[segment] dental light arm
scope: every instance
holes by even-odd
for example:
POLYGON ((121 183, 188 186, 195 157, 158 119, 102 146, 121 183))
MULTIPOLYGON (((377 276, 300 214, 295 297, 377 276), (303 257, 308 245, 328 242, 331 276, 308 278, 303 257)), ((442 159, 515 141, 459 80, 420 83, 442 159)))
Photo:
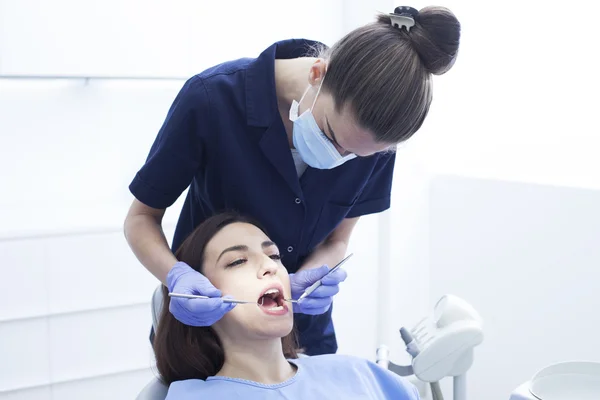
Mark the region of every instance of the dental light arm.
POLYGON ((483 341, 482 320, 476 311, 465 301, 455 296, 447 295, 441 298, 435 306, 433 314, 419 322, 410 332, 404 328, 400 328, 400 335, 406 345, 406 350, 412 357, 412 365, 404 367, 390 362, 387 356, 387 349, 381 347, 378 352, 378 363, 401 376, 408 376, 411 372, 420 380, 431 384, 433 400, 443 400, 438 381, 451 375, 454 379, 454 400, 466 400, 466 373, 473 363, 474 348, 483 341))

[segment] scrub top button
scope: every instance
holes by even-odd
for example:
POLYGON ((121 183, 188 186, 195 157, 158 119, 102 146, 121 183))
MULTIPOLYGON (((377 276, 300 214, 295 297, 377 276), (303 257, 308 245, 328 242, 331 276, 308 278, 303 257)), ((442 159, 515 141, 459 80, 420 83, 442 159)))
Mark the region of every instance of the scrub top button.
POLYGON ((295 202, 296 204, 300 204, 301 203, 301 199, 297 198, 296 197, 295 202))
POLYGON ((287 249, 287 251, 291 253, 293 251, 293 247, 291 246, 290 245, 287 249))

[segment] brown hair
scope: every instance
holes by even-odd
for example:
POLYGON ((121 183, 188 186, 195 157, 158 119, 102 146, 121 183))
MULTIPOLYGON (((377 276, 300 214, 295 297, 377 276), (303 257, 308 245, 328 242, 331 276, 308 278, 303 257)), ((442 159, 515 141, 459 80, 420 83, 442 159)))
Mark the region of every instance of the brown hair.
POLYGON ((323 91, 332 94, 337 112, 341 112, 347 105, 361 127, 374 133, 376 141, 387 143, 397 143, 407 140, 419 129, 427 116, 432 99, 432 74, 441 75, 448 71, 454 63, 458 52, 460 36, 460 23, 451 11, 442 7, 427 7, 420 10, 414 19, 416 24, 409 30, 392 26, 390 17, 386 14, 379 15, 375 22, 353 30, 328 49, 322 50, 319 56, 328 60, 327 74, 323 82, 323 91))
MULTIPOLYGON (((205 379, 216 374, 223 366, 225 359, 224 351, 220 339, 211 327, 195 327, 186 325, 177 320, 169 311, 169 304, 168 289, 163 286, 163 305, 153 344, 156 360, 156 366, 163 382, 168 385, 175 381, 190 379, 205 379)), ((191 233, 176 251, 175 255, 178 260, 184 262, 202 274, 205 250, 208 243, 221 229, 230 224, 238 222, 251 224, 266 232, 256 222, 235 213, 224 213, 212 217, 206 220, 191 233)), ((282 339, 284 355, 288 358, 297 358, 296 341, 295 332, 293 331, 282 339)))

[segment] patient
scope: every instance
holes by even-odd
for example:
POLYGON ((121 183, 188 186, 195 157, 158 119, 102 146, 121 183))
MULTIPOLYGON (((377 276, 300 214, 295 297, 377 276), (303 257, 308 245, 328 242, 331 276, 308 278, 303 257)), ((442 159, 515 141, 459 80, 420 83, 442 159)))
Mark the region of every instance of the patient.
POLYGON ((339 355, 323 355, 298 358, 293 333, 293 304, 283 299, 291 299, 288 273, 282 263, 278 248, 254 222, 234 214, 220 214, 205 221, 185 241, 175 254, 177 258, 203 274, 225 295, 262 304, 238 304, 221 319, 209 327, 194 327, 181 324, 169 311, 169 298, 164 287, 165 298, 154 343, 157 366, 163 382, 169 386, 167 400, 229 398, 256 399, 353 399, 395 399, 418 400, 419 396, 416 388, 402 378, 369 361, 355 357, 339 355))

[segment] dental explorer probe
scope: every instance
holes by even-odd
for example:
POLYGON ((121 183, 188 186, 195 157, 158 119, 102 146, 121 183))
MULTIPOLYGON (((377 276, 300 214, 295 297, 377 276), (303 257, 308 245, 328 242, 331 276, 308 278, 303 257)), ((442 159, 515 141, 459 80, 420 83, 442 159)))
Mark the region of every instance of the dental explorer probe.
POLYGON ((341 265, 353 255, 353 253, 351 253, 342 260, 325 274, 323 277, 313 284, 308 288, 306 290, 299 298, 296 302, 300 301, 304 298, 308 296, 313 292, 319 287, 322 285, 322 279, 339 269, 341 265))

